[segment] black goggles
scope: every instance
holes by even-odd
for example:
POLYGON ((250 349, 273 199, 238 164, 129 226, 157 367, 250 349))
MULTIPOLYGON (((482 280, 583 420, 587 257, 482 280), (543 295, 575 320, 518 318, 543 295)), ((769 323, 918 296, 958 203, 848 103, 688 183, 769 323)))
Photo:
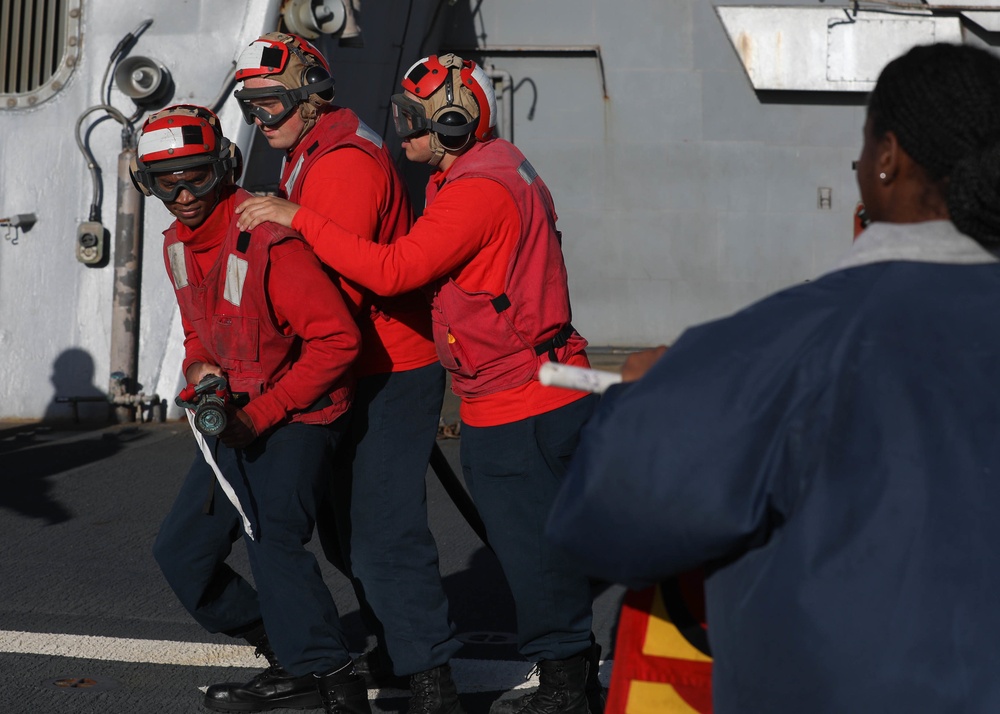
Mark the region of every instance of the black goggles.
POLYGON ((400 93, 391 96, 394 125, 398 136, 403 139, 413 138, 429 131, 446 136, 459 137, 467 135, 475 129, 475 122, 470 122, 464 125, 452 126, 433 121, 426 116, 423 104, 400 93))
POLYGON ((247 124, 254 124, 254 118, 260 119, 262 125, 270 127, 280 123, 301 103, 307 99, 314 90, 303 87, 293 90, 282 87, 270 86, 254 89, 242 89, 234 92, 234 96, 238 101, 247 124))
POLYGON ((433 123, 426 118, 423 106, 420 102, 411 99, 403 94, 396 94, 391 96, 391 103, 396 134, 403 139, 410 138, 428 131, 433 123))
POLYGON ((136 179, 156 197, 167 202, 174 202, 182 191, 186 190, 196 198, 201 198, 212 192, 225 177, 229 169, 224 166, 225 162, 219 161, 197 165, 187 168, 178 168, 171 171, 154 171, 149 166, 136 171, 136 179), (188 178, 177 178, 181 174, 187 174, 188 178))

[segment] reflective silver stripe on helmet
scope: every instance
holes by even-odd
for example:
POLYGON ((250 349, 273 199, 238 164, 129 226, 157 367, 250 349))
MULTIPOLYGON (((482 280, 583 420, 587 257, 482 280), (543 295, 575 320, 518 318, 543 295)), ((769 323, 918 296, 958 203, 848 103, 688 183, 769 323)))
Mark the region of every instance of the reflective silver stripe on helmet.
POLYGON ((182 126, 164 128, 145 132, 140 135, 137 150, 139 157, 143 157, 161 152, 182 148, 185 144, 182 126))
POLYGON ((260 69, 263 65, 262 57, 265 50, 272 46, 268 43, 262 42, 258 40, 250 44, 239 56, 236 71, 238 72, 248 69, 260 69))

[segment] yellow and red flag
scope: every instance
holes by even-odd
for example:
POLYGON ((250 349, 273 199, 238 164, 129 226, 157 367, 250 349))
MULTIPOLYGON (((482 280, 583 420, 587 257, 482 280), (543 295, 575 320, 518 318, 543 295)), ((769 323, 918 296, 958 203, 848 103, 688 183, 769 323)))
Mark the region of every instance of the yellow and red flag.
POLYGON ((711 686, 712 659, 709 651, 704 613, 703 578, 701 573, 690 573, 642 590, 628 592, 623 603, 617 631, 614 661, 605 713, 610 714, 712 714, 711 686))

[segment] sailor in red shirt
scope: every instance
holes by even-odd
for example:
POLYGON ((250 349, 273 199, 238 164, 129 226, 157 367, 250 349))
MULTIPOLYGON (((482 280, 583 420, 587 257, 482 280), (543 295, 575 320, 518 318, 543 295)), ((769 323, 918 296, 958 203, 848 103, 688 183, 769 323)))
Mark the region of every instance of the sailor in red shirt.
MULTIPOLYGON (((164 260, 178 300, 185 336, 184 374, 192 386, 207 376, 224 376, 231 392, 223 431, 203 439, 204 455, 195 460, 155 541, 154 556, 181 602, 205 629, 247 639, 271 666, 245 685, 212 685, 205 695, 204 705, 218 711, 258 711, 276 706, 311 707, 325 704, 328 712, 371 712, 363 679, 354 673, 337 609, 306 544, 311 538, 318 502, 326 488, 332 450, 344 433, 354 384, 349 370, 358 352, 360 334, 339 292, 301 236, 269 222, 243 232, 236 225, 234 209, 251 195, 233 184, 241 169, 238 149, 222 135, 216 115, 201 106, 178 105, 149 116, 140 134, 132 176, 141 192, 158 197, 176 218, 164 235, 164 260), (233 544, 243 531, 256 590, 225 563, 233 544)), ((191 400, 191 385, 181 393, 191 400)))
MULTIPOLYGON (((446 378, 433 346, 427 298, 417 291, 389 297, 342 278, 341 288, 356 310, 362 337, 362 352, 357 362, 358 388, 352 411, 351 437, 340 450, 331 503, 337 518, 319 517, 318 530, 329 559, 351 577, 364 615, 370 609, 378 623, 365 618, 370 631, 378 636, 379 646, 359 658, 376 682, 386 679, 382 673, 408 676, 412 696, 408 710, 425 714, 462 714, 448 663, 459 648, 440 576, 437 547, 428 525, 425 478, 438 427, 446 378)), ((299 36, 269 32, 251 43, 240 55, 235 76, 241 83, 235 94, 247 121, 255 124, 272 147, 285 152, 279 189, 285 197, 339 223, 368 242, 387 246, 411 228, 412 212, 406 188, 381 137, 349 109, 333 105, 334 89, 329 67, 321 53, 299 36)))
POLYGON ((431 297, 435 344, 441 361, 451 374, 454 390, 461 398, 463 472, 515 597, 520 652, 539 664, 540 688, 526 698, 499 700, 492 711, 588 713, 585 684, 594 656, 591 633, 592 603, 589 584, 543 537, 544 524, 583 425, 595 406, 597 396, 542 386, 536 378, 539 365, 548 360, 587 367, 586 342, 572 327, 566 275, 551 194, 531 165, 511 143, 492 137, 496 111, 492 83, 475 63, 448 55, 423 58, 409 69, 402 82, 404 92, 391 98, 397 126, 408 159, 436 167, 428 186, 425 212, 407 235, 386 246, 362 239, 333 218, 275 198, 256 198, 240 207, 240 225, 248 228, 270 219, 301 231, 323 261, 344 276, 386 296, 424 287, 431 297))

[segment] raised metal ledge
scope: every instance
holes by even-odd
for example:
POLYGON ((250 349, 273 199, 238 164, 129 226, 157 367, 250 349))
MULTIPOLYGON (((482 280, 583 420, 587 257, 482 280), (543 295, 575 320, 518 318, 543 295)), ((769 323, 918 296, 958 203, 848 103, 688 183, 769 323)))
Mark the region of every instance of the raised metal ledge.
POLYGON ((608 95, 606 78, 600 45, 528 46, 498 45, 496 46, 452 46, 441 49, 442 53, 451 52, 463 57, 470 55, 477 55, 493 57, 507 56, 512 57, 591 57, 596 59, 601 81, 603 99, 607 99, 608 95))

